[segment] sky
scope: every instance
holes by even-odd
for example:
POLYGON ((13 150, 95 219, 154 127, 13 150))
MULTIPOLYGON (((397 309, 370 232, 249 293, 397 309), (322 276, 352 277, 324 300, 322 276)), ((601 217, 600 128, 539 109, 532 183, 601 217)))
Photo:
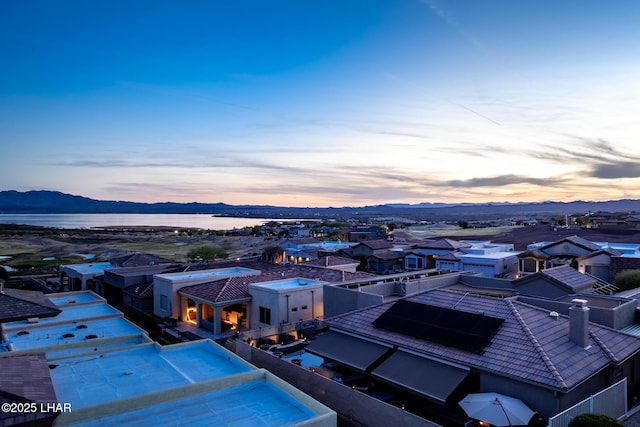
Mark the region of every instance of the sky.
POLYGON ((388 203, 515 202, 640 199, 640 3, 636 0, 437 0, 129 1, 20 1, 0 1, 0 190, 52 190, 104 200, 193 202, 311 207, 361 206, 388 203))

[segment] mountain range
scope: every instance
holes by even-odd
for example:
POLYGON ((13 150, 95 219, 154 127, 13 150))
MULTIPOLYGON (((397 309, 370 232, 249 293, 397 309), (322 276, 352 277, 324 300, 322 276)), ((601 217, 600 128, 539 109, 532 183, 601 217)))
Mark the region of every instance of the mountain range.
POLYGON ((319 208, 285 207, 262 205, 230 205, 223 203, 177 203, 171 202, 155 203, 97 200, 81 196, 54 191, 33 191, 19 192, 14 190, 0 191, 0 214, 49 214, 82 213, 192 214, 196 213, 227 216, 285 218, 340 218, 388 216, 427 220, 437 220, 457 218, 480 219, 520 216, 550 216, 602 211, 615 212, 640 212, 640 200, 630 199, 596 202, 587 201, 519 203, 462 203, 458 204, 436 203, 402 204, 385 204, 372 206, 319 208))

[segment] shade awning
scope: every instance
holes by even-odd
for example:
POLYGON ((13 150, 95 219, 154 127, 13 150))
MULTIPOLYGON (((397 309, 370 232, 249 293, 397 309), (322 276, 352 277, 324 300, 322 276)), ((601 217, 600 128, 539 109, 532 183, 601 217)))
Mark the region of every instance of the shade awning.
POLYGON ((304 351, 323 357, 327 358, 357 370, 363 372, 377 360, 393 347, 334 331, 328 331, 318 336, 307 345, 304 351))
POLYGON ((371 373, 373 377, 444 403, 449 396, 469 374, 469 369, 464 367, 451 365, 445 362, 412 354, 399 349, 371 373))

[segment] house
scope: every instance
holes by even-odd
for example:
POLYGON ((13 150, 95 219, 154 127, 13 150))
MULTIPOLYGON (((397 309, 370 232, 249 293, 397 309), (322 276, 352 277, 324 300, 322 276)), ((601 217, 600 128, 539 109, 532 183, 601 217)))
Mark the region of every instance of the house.
POLYGON ((360 264, 359 269, 365 271, 369 271, 373 273, 377 271, 386 272, 391 271, 398 262, 398 258, 387 253, 395 247, 391 241, 378 239, 379 240, 369 240, 360 242, 349 248, 343 249, 339 251, 339 255, 357 260, 360 264), (368 262, 368 258, 375 255, 370 266, 368 262), (391 270, 386 270, 387 266, 391 270))
POLYGON ((571 236, 554 242, 540 242, 528 245, 527 250, 518 255, 518 275, 524 275, 560 265, 569 265, 581 272, 592 275, 605 282, 612 282, 619 272, 640 268, 640 244, 603 242, 592 242, 577 236, 571 236))
POLYGON ((366 271, 376 274, 388 274, 392 272, 402 271, 403 262, 405 256, 403 252, 395 250, 378 250, 366 258, 366 271))
POLYGON ((63 290, 77 291, 84 290, 89 290, 94 291, 101 295, 109 294, 109 292, 101 288, 102 284, 101 277, 107 271, 121 267, 144 266, 150 266, 162 264, 169 264, 173 261, 150 254, 135 253, 113 258, 108 262, 96 262, 80 264, 72 264, 60 266, 60 283, 63 290))
POLYGON ((502 278, 516 275, 518 260, 513 244, 503 243, 493 243, 489 241, 457 241, 450 239, 438 239, 423 244, 412 250, 405 256, 404 263, 405 268, 409 270, 416 270, 434 268, 443 271, 475 271, 487 277, 497 277, 502 278))
POLYGON ((328 254, 337 254, 339 250, 348 248, 356 244, 351 242, 344 242, 340 240, 334 241, 321 241, 314 238, 307 238, 305 239, 288 239, 280 245, 284 252, 282 256, 282 262, 299 263, 317 259, 328 254))
POLYGON ((442 288, 416 293, 326 319, 324 323, 330 330, 316 337, 305 350, 324 358, 328 367, 361 384, 366 384, 371 393, 384 393, 386 398, 409 411, 415 411, 434 421, 449 425, 462 425, 468 419, 457 404, 467 393, 496 392, 519 398, 542 417, 554 415, 625 377, 629 380, 628 400, 638 393, 640 360, 640 338, 591 321, 588 301, 576 296, 571 299, 565 314, 534 305, 535 299, 516 296, 502 298, 442 288))
POLYGON ((153 316, 154 307, 153 306, 153 280, 147 282, 143 282, 123 288, 123 312, 127 318, 131 319, 138 324, 143 325, 148 328, 153 327, 156 322, 153 316))
MULTIPOLYGON (((177 319, 182 318, 190 320, 189 307, 186 301, 181 301, 178 291, 184 287, 201 283, 224 280, 235 277, 239 277, 256 275, 260 275, 261 271, 243 267, 226 267, 226 268, 158 274, 153 276, 154 298, 154 314, 161 318, 170 318, 177 319)), ((203 318, 220 318, 220 307, 215 308, 217 316, 212 313, 202 313, 203 318)), ((203 310, 208 309, 203 306, 203 310)))
MULTIPOLYGON (((103 275, 97 279, 99 291, 96 292, 105 298, 109 304, 124 311, 125 295, 125 289, 130 288, 149 283, 153 281, 153 275, 168 272, 182 268, 179 264, 171 264, 155 264, 114 268, 114 269, 105 270, 103 275)), ((129 306, 133 305, 131 299, 129 299, 129 306)), ((134 297, 130 293, 129 297, 134 297)))
MULTIPOLYGON (((268 262, 252 262, 227 263, 222 268, 178 273, 160 274, 154 276, 154 314, 162 318, 169 317, 181 323, 178 328, 186 329, 197 335, 207 337, 218 337, 231 331, 263 328, 267 322, 260 322, 260 306, 272 309, 271 325, 276 326, 287 319, 287 312, 291 322, 323 316, 322 289, 316 290, 316 286, 298 286, 310 279, 316 283, 338 283, 373 276, 363 272, 350 272, 338 269, 320 268, 304 264, 276 265, 268 262), (281 292, 288 284, 293 285, 292 292, 296 290, 306 294, 306 300, 291 300, 289 310, 285 311, 286 304, 282 302, 286 297, 287 292, 281 292), (276 296, 263 292, 256 285, 271 283, 277 288, 276 296), (269 303, 263 303, 262 297, 268 300, 274 297, 269 303), (283 314, 278 316, 276 321, 275 311, 283 314)), ((296 299, 300 294, 296 292, 296 299)))
POLYGON ((381 227, 377 226, 371 226, 367 227, 356 227, 346 232, 348 241, 353 242, 358 242, 374 240, 382 239, 386 239, 387 233, 385 229, 381 227))
POLYGON ((472 246, 468 243, 454 240, 452 239, 445 238, 441 239, 429 240, 422 243, 407 253, 405 260, 405 268, 408 270, 419 270, 436 268, 436 258, 453 252, 458 251, 462 248, 467 248, 472 246))
POLYGON ((105 271, 116 268, 118 267, 108 262, 95 262, 97 263, 73 264, 63 265, 59 267, 60 275, 60 283, 62 290, 73 291, 90 290, 99 292, 96 285, 96 278, 103 275, 105 271))
POLYGON ((257 319, 257 328, 267 327, 323 317, 323 286, 328 283, 316 280, 294 277, 290 278, 272 281, 250 283, 247 290, 251 296, 251 319, 257 319))
POLYGON ((314 267, 331 269, 350 272, 355 273, 358 266, 359 266, 359 262, 354 260, 351 258, 343 257, 332 255, 327 255, 319 258, 315 260, 311 260, 305 263, 305 265, 314 267))

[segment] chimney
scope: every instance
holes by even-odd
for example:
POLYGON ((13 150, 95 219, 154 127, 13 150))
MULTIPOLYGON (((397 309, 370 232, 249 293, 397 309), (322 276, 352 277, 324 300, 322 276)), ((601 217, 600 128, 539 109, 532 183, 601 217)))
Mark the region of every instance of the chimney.
POLYGON ((570 341, 584 348, 588 348, 589 344, 588 338, 589 334, 588 322, 589 323, 589 309, 587 306, 587 300, 581 299, 572 299, 572 305, 569 309, 569 337, 570 341))

